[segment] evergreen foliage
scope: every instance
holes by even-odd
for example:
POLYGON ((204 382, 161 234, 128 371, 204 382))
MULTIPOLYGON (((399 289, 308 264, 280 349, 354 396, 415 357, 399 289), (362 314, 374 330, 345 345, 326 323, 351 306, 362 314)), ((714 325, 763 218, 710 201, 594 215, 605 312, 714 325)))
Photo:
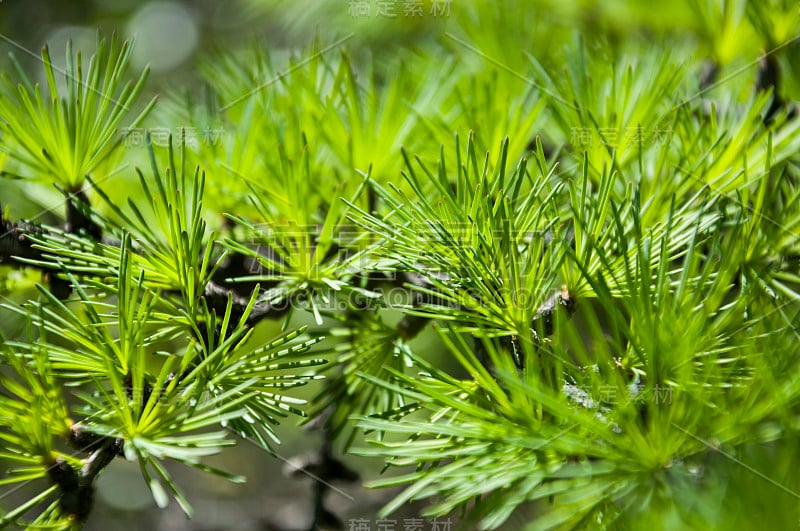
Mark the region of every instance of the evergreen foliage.
MULTIPOLYGON (((410 500, 427 500, 431 516, 458 515, 465 528, 496 529, 520 513, 530 529, 656 529, 795 528, 800 520, 800 431, 800 156, 798 9, 796 3, 685 0, 660 19, 645 1, 575 12, 543 2, 453 4, 446 32, 430 17, 402 28, 382 21, 403 45, 393 54, 365 47, 378 36, 334 1, 315 7, 354 32, 332 35, 325 31, 287 59, 260 46, 210 55, 201 69, 204 83, 148 100, 144 73, 127 72, 132 43, 101 38, 88 66, 69 47, 63 81, 44 49, 44 90, 19 67, 3 74, 0 101, 4 177, 56 187, 65 196, 63 225, 19 218, 13 197, 6 197, 0 231, 0 274, 4 319, 22 326, 4 326, 0 348, 0 486, 24 490, 27 501, 9 508, 0 492, 0 526, 75 530, 90 518, 96 477, 117 459, 136 461, 159 507, 174 498, 189 516, 192 506, 164 466, 168 459, 239 483, 245 479, 207 465, 202 459, 247 440, 275 453, 276 424, 298 418, 325 428, 321 480, 355 479, 331 450, 383 458, 391 473, 371 485, 405 487, 382 511, 387 516, 410 500), (160 147, 144 126, 182 131, 160 147), (265 338, 260 328, 266 320, 281 321, 282 334, 265 338), (309 384, 315 393, 309 405, 298 388, 309 384), (428 328, 436 342, 415 341, 428 328), (142 130, 144 147, 129 141, 142 130)), ((298 9, 252 0, 252 10, 277 10, 303 25, 298 9)), ((314 526, 333 520, 320 491, 314 526)))

